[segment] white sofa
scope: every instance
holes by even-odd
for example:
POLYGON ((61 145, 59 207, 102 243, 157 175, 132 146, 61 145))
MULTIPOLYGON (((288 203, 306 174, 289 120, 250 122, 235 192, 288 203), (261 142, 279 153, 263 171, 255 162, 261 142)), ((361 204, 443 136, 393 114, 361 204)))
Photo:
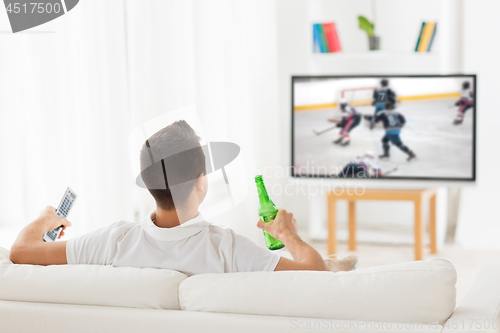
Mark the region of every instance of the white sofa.
POLYGON ((377 267, 371 269, 337 273, 323 272, 266 272, 219 274, 205 274, 188 277, 178 272, 160 269, 117 268, 106 266, 69 265, 51 266, 14 265, 8 259, 8 250, 0 248, 0 332, 41 332, 121 332, 218 332, 391 332, 498 332, 498 315, 500 304, 500 266, 485 267, 478 275, 477 280, 462 304, 455 310, 455 293, 456 271, 448 261, 438 259, 377 267))

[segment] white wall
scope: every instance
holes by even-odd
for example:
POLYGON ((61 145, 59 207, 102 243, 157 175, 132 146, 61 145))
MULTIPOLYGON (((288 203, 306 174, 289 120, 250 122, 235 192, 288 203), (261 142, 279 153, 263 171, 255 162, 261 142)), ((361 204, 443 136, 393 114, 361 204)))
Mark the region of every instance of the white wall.
POLYGON ((500 248, 500 218, 497 210, 500 200, 500 174, 496 166, 500 165, 500 158, 498 152, 500 113, 498 109, 498 90, 500 86, 500 65, 499 60, 500 46, 495 37, 496 33, 500 30, 500 21, 497 16, 500 11, 500 2, 495 0, 464 0, 463 58, 464 72, 478 73, 477 104, 477 170, 478 178, 476 187, 463 189, 460 201, 460 206, 457 230, 457 243, 467 247, 490 248, 500 248))
MULTIPOLYGON (((292 75, 303 75, 422 74, 437 74, 456 73, 459 54, 455 52, 440 52, 441 40, 446 40, 447 49, 454 47, 458 42, 454 36, 457 32, 460 21, 448 16, 457 11, 460 1, 443 0, 411 1, 385 0, 369 1, 313 0, 309 1, 295 0, 278 0, 278 45, 280 114, 283 122, 280 127, 281 137, 280 141, 282 168, 290 164, 290 118, 291 110, 290 79, 292 75), (313 22, 336 21, 343 52, 331 54, 312 53, 312 34, 310 26, 313 22), (443 24, 438 23, 438 33, 431 53, 415 54, 414 49, 422 21, 433 21, 441 19, 443 24), (377 33, 382 37, 381 51, 368 53, 368 43, 365 33, 358 28, 357 15, 364 15, 371 19, 375 16, 377 33)), ((374 226, 384 224, 404 226, 411 226, 413 222, 413 210, 411 204, 405 203, 375 202, 363 202, 359 204, 358 219, 360 223, 374 226)), ((292 207, 299 220, 306 224, 309 219, 309 202, 307 196, 299 194, 281 198, 285 207, 292 207)), ((441 190, 438 207, 439 212, 446 211, 445 191, 441 190)), ((339 212, 341 223, 345 222, 346 207, 342 206, 339 212)), ((440 214, 441 223, 446 217, 446 213, 440 214)))

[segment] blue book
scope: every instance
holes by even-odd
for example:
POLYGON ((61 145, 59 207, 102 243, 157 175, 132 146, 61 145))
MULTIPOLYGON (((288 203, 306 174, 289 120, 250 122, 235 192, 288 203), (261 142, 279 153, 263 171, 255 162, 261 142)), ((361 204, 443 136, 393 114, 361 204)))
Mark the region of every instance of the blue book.
POLYGON ((319 24, 314 24, 313 27, 313 47, 314 45, 313 51, 316 53, 324 52, 324 50, 323 50, 320 37, 319 24))
POLYGON ((418 50, 421 40, 423 31, 425 26, 425 22, 423 22, 421 28, 418 38, 415 50, 415 52, 418 52, 418 50))

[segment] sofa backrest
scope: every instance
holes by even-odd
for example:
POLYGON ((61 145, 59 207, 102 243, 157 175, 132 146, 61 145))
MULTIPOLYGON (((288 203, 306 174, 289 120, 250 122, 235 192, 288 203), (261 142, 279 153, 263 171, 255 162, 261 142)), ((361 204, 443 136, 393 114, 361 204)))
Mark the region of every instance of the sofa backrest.
POLYGON ((0 300, 71 304, 94 305, 140 308, 167 309, 180 309, 178 298, 178 285, 188 276, 172 270, 146 268, 142 269, 92 265, 58 265, 50 266, 14 265, 8 259, 8 251, 0 247, 0 300))
POLYGON ((456 272, 454 268, 448 261, 439 259, 383 266, 358 271, 334 273, 328 272, 293 271, 215 274, 195 275, 181 282, 179 290, 180 305, 182 310, 246 314, 337 319, 394 322, 418 322, 435 324, 437 320, 442 326, 455 309, 455 294, 456 272))

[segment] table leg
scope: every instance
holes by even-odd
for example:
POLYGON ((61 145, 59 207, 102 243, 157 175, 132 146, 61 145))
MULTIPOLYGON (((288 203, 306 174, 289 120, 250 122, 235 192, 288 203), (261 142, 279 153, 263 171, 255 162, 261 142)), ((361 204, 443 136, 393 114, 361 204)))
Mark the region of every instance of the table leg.
POLYGON ((421 198, 414 200, 414 204, 415 208, 414 225, 415 249, 415 260, 423 260, 423 230, 422 215, 421 198))
POLYGON ((356 251, 356 211, 355 213, 356 202, 354 201, 349 201, 349 251, 356 251))
POLYGON ((430 202, 430 216, 429 223, 430 245, 430 253, 432 254, 436 254, 437 252, 437 242, 436 237, 437 239, 436 230, 436 194, 435 194, 431 197, 430 202))
POLYGON ((329 193, 328 196, 328 255, 336 254, 337 243, 336 228, 336 199, 334 193, 329 193))

